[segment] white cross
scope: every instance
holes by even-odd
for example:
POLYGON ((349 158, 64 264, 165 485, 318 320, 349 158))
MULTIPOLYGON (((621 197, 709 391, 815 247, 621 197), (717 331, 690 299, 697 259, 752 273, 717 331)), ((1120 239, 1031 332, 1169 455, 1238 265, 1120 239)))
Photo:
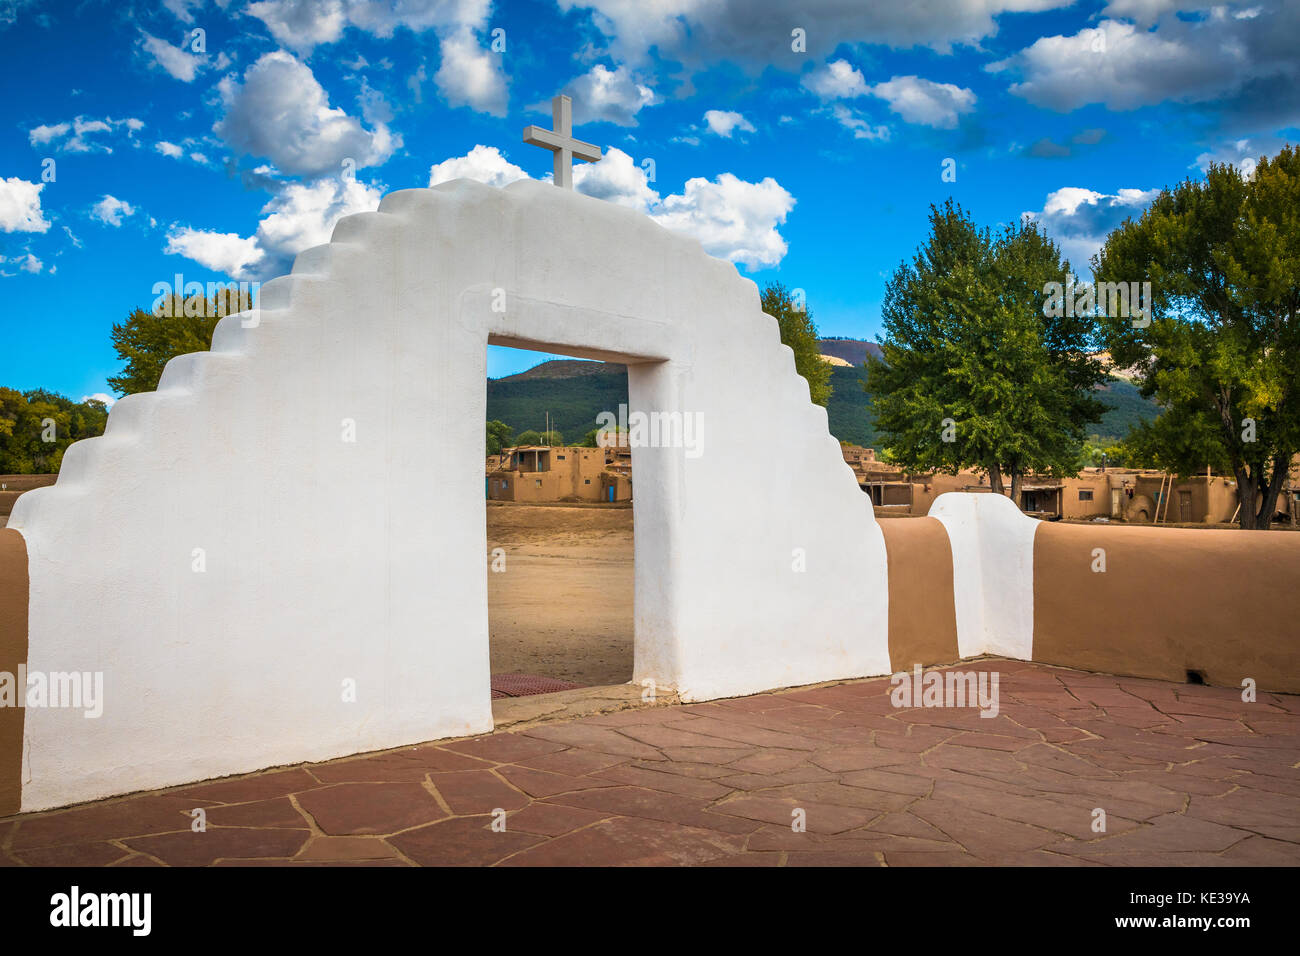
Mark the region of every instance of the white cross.
POLYGON ((527 126, 523 132, 523 141, 528 144, 535 145, 551 150, 554 155, 554 184, 561 188, 572 189, 572 163, 574 159, 592 162, 598 161, 603 157, 599 147, 573 138, 571 134, 572 128, 572 101, 568 95, 557 95, 552 101, 553 123, 555 130, 547 130, 534 125, 527 126))

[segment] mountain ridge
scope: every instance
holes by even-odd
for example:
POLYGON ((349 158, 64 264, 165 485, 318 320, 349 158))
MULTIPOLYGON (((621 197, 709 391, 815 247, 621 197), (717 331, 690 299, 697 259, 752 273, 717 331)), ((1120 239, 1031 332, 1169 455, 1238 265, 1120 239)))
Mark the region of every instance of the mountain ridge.
MULTIPOLYGON (((615 411, 629 400, 625 365, 578 359, 552 359, 519 373, 487 380, 487 420, 502 420, 516 432, 544 429, 548 418, 565 442, 578 442, 596 426, 596 415, 603 411, 615 411)), ((841 441, 871 447, 879 444, 862 384, 866 354, 879 355, 879 346, 874 342, 843 338, 820 338, 819 351, 853 364, 832 366, 832 393, 827 408, 829 432, 841 441)), ((1135 423, 1153 418, 1159 412, 1154 403, 1141 397, 1135 385, 1121 377, 1113 377, 1101 390, 1100 400, 1114 407, 1088 430, 1103 439, 1122 439, 1135 423)))

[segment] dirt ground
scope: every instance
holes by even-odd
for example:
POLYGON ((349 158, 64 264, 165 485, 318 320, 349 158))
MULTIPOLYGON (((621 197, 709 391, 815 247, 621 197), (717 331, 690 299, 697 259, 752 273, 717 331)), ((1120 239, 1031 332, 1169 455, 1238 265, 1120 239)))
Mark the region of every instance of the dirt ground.
POLYGON ((632 678, 633 648, 633 513, 630 507, 532 505, 489 502, 487 509, 488 552, 499 547, 505 551, 505 571, 488 573, 491 670, 494 674, 521 673, 563 679, 590 686, 624 683, 632 678))

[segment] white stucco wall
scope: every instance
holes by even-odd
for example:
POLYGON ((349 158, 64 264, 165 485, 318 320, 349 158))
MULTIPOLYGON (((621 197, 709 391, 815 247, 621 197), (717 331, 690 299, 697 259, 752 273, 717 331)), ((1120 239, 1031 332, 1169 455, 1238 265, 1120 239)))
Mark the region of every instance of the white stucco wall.
POLYGON ((937 497, 928 513, 942 522, 948 532, 954 564, 954 597, 959 651, 962 658, 988 654, 1026 660, 1032 659, 1033 617, 1033 539, 1040 522, 1023 514, 1008 497, 997 494, 947 493, 937 497))
POLYGON ((689 459, 681 448, 635 448, 636 673, 695 700, 888 671, 885 547, 867 497, 860 492, 772 319, 761 313, 757 289, 731 266, 631 210, 531 181, 500 189, 459 181, 386 196, 379 212, 342 219, 330 244, 300 254, 291 275, 263 286, 259 324, 234 315, 220 322, 211 350, 169 362, 158 391, 118 401, 105 435, 70 447, 57 485, 23 495, 10 521, 26 538, 31 564, 30 669, 105 672, 104 716, 90 721, 74 710, 28 710, 25 727, 23 810, 34 810, 108 795, 490 729, 483 464, 486 343, 525 344, 628 362, 632 409, 686 412, 703 416, 703 455, 689 459), (505 290, 506 312, 491 311, 496 289, 505 290), (344 419, 355 422, 355 443, 343 442, 344 419), (344 681, 355 681, 356 702, 343 702, 344 681), (194 572, 195 549, 202 549, 206 571, 194 572), (800 548, 808 570, 791 569, 800 548))

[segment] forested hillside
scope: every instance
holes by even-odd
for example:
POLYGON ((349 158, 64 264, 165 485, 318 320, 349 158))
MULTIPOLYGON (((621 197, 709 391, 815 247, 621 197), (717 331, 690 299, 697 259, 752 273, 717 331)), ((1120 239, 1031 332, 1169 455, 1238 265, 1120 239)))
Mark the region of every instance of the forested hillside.
MULTIPOLYGON (((503 421, 517 433, 524 430, 543 431, 547 411, 551 414, 552 426, 568 442, 577 442, 596 425, 595 416, 602 411, 616 412, 620 403, 627 403, 627 382, 625 366, 581 361, 551 361, 519 374, 488 382, 487 419, 503 421)), ((861 386, 862 368, 835 366, 831 378, 833 389, 827 409, 831 433, 839 440, 872 447, 876 444, 867 397, 861 386)), ((1120 440, 1134 423, 1155 417, 1156 406, 1139 395, 1136 387, 1127 381, 1113 378, 1101 393, 1101 400, 1113 408, 1088 432, 1102 439, 1120 440)), ((850 340, 822 340, 823 346, 832 346, 825 354, 852 355, 865 354, 867 344, 850 340)))

